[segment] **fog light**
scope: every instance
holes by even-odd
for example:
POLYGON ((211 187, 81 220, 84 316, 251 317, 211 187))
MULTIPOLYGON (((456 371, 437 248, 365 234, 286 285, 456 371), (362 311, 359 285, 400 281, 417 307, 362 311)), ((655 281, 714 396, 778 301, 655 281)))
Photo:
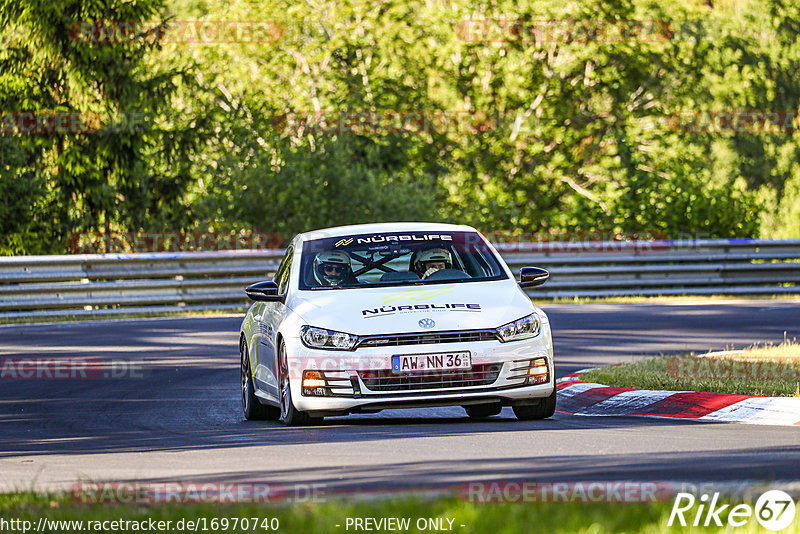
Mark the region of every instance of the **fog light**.
POLYGON ((548 369, 546 365, 542 365, 538 366, 532 367, 529 370, 529 375, 545 375, 548 373, 548 369))
POLYGON ((537 358, 532 360, 531 360, 528 372, 528 385, 547 383, 549 380, 549 369, 546 358, 537 358))
POLYGON ((313 371, 305 370, 303 376, 302 387, 307 389, 322 388, 326 387, 326 382, 323 375, 320 371, 313 371))

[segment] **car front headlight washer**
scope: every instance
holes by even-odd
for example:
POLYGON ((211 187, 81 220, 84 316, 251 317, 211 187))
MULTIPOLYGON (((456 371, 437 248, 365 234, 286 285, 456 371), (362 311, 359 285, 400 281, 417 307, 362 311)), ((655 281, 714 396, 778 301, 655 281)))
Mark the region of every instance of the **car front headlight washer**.
POLYGON ((540 320, 535 312, 529 315, 515 321, 506 324, 496 329, 496 331, 502 342, 513 341, 535 337, 540 333, 541 327, 540 320))
POLYGON ((358 336, 346 333, 319 328, 306 325, 301 327, 300 332, 300 337, 304 345, 308 348, 330 350, 353 350, 357 344, 359 340, 358 336))

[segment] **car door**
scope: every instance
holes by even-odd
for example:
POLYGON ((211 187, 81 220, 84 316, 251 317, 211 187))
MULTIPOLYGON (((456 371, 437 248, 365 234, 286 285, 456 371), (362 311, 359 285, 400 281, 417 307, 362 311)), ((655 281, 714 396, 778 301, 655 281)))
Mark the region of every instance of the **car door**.
MULTIPOLYGON (((277 355, 278 349, 276 343, 278 330, 281 322, 286 315, 287 309, 283 302, 265 302, 254 319, 257 323, 258 341, 258 359, 256 367, 256 376, 255 380, 259 388, 278 399, 279 387, 277 372, 277 355)), ((288 290, 294 247, 289 246, 280 264, 273 280, 279 285, 279 294, 285 294, 288 290)))

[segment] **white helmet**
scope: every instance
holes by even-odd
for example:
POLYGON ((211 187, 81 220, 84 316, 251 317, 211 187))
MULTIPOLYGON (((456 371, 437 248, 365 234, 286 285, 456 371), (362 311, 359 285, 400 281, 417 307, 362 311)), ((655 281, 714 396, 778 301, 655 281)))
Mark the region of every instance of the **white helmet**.
POLYGON ((428 263, 444 263, 446 269, 452 268, 452 260, 450 252, 441 248, 432 248, 422 252, 415 258, 413 267, 416 273, 422 278, 427 277, 438 269, 432 269, 428 267, 428 263))
POLYGON ((313 268, 315 279, 321 284, 328 286, 332 286, 340 284, 352 275, 350 256, 342 251, 328 251, 318 253, 315 257, 313 268))

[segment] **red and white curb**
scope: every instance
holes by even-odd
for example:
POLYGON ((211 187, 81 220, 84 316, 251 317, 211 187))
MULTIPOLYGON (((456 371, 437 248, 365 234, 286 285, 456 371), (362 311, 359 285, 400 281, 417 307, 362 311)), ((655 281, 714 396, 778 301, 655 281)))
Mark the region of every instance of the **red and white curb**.
POLYGON ((580 375, 592 369, 587 369, 563 377, 557 380, 556 386, 559 390, 557 408, 559 412, 582 416, 631 416, 677 418, 687 420, 722 422, 734 422, 767 425, 800 425, 800 397, 764 397, 719 393, 706 393, 686 391, 665 391, 612 387, 596 383, 587 383, 580 379, 580 375))

